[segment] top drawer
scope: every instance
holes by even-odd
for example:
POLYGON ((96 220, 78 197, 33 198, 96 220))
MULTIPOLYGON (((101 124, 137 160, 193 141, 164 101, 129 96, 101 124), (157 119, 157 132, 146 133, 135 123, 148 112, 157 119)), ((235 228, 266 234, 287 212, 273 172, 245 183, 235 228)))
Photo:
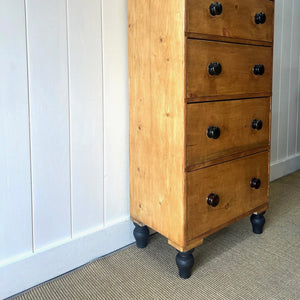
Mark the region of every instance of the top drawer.
POLYGON ((191 33, 196 33, 222 37, 271 42, 273 41, 273 26, 274 2, 269 0, 217 0, 187 0, 187 31, 191 33))

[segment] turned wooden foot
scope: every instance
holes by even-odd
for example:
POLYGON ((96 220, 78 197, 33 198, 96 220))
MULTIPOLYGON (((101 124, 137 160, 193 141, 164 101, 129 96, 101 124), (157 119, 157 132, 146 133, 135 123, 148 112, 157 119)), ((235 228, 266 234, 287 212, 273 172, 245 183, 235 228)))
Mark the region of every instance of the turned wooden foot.
POLYGON ((133 234, 135 238, 137 247, 140 248, 145 248, 147 245, 148 244, 149 230, 147 226, 139 226, 138 224, 134 223, 135 227, 133 234))
POLYGON ((178 253, 176 257, 176 263, 178 267, 179 271, 179 276, 184 279, 186 279, 190 277, 191 275, 192 268, 194 264, 194 258, 192 252, 193 254, 194 249, 191 250, 187 252, 182 252, 178 251, 178 253))
POLYGON ((254 234, 261 234, 263 231, 263 227, 265 223, 265 218, 264 216, 265 212, 264 212, 260 214, 253 214, 250 219, 252 224, 254 234))

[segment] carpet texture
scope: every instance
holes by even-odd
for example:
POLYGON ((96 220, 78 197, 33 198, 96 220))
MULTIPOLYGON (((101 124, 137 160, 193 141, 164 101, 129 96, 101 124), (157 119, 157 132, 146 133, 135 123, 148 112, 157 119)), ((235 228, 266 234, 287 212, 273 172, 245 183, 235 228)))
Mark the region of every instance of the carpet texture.
POLYGON ((167 240, 158 234, 153 235, 150 239, 148 247, 144 249, 138 249, 133 245, 97 260, 83 267, 28 291, 15 298, 19 300, 36 299, 179 299, 287 299, 300 299, 300 171, 271 183, 270 202, 270 208, 266 214, 266 223, 263 235, 256 235, 252 233, 250 221, 248 217, 228 227, 205 239, 204 244, 196 249, 194 253, 195 261, 192 277, 187 280, 183 280, 178 277, 175 261, 176 250, 167 244, 167 240))

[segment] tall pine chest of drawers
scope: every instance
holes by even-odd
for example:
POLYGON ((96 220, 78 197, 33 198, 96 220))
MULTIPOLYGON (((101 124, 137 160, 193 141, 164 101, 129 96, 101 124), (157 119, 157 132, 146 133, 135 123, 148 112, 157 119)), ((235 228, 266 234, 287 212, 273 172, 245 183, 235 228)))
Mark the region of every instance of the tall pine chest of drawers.
POLYGON ((272 83, 273 30, 274 0, 223 0, 219 2, 208 0, 128 0, 129 77, 130 153, 130 213, 135 226, 134 233, 138 248, 146 247, 150 227, 165 236, 170 244, 178 250, 176 259, 180 277, 189 278, 194 261, 192 252, 194 248, 202 243, 205 237, 250 214, 254 233, 261 233, 265 222, 264 213, 268 207, 269 181, 270 119, 272 83))

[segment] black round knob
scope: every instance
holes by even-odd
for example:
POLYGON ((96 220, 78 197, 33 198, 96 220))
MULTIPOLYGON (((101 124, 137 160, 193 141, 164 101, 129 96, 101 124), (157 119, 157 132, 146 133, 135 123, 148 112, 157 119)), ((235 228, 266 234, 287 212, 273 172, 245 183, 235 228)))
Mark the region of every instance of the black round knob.
POLYGON ((218 127, 210 126, 207 130, 207 134, 208 138, 218 139, 220 137, 221 131, 220 133, 220 128, 218 127))
POLYGON ((213 16, 220 15, 222 12, 223 8, 221 3, 219 2, 215 2, 217 3, 212 3, 209 8, 210 14, 213 16))
POLYGON ((261 13, 257 13, 255 16, 255 23, 258 24, 264 24, 266 21, 266 16, 264 12, 259 12, 261 13))
POLYGON ((254 119, 252 122, 252 129, 259 130, 261 130, 263 126, 263 122, 260 120, 254 119))
POLYGON ((260 64, 256 64, 258 65, 255 65, 253 69, 253 73, 256 75, 263 75, 265 71, 264 65, 260 64))
POLYGON ((219 204, 219 200, 220 200, 218 195, 216 194, 211 193, 211 194, 208 195, 207 200, 207 204, 213 207, 215 207, 219 204))
POLYGON ((222 67, 220 63, 216 62, 214 63, 210 63, 208 67, 208 71, 210 75, 214 76, 215 75, 219 75, 222 71, 222 67))
POLYGON ((252 178, 250 184, 251 188, 258 189, 260 188, 261 184, 261 180, 257 178, 252 178))

